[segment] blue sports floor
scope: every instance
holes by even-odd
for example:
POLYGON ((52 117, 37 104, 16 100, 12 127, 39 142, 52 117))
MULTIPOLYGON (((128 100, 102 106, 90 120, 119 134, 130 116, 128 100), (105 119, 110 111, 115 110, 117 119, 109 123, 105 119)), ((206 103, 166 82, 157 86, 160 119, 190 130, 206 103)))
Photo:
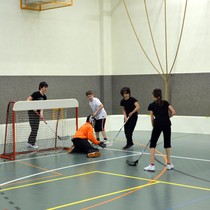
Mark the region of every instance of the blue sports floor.
MULTIPOLYGON (((146 172, 142 169, 149 164, 149 148, 141 158, 137 166, 134 167, 126 165, 125 160, 137 160, 141 152, 150 139, 150 132, 134 131, 134 137, 135 146, 126 152, 121 149, 125 144, 125 138, 122 131, 112 146, 101 150, 101 157, 93 159, 88 158, 83 154, 68 154, 64 151, 54 154, 35 154, 24 156, 15 161, 0 159, 0 210, 53 210, 57 209, 68 210, 85 210, 89 209, 104 210, 138 210, 142 209, 151 210, 191 210, 210 209, 210 135, 206 135, 175 133, 172 134, 172 142, 171 159, 176 169, 167 172, 165 165, 165 153, 162 142, 162 135, 159 140, 156 152, 156 172, 146 172)), ((114 139, 116 132, 108 133, 109 139, 114 139)))

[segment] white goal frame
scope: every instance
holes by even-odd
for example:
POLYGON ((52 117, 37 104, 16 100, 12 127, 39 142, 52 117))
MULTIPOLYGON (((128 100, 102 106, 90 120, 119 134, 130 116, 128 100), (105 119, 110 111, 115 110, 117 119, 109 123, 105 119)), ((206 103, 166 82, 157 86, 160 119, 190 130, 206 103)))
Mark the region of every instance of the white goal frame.
MULTIPOLYGON (((79 104, 77 100, 73 98, 71 99, 63 99, 49 100, 27 101, 12 101, 8 103, 6 119, 5 131, 4 144, 4 149, 3 154, 0 155, 1 158, 4 158, 14 160, 16 159, 16 155, 25 153, 24 152, 23 150, 21 153, 17 152, 16 147, 16 143, 18 142, 17 131, 16 131, 18 126, 21 126, 21 123, 18 122, 16 118, 18 114, 19 113, 31 110, 70 110, 70 108, 73 114, 72 119, 70 118, 66 120, 70 121, 74 121, 74 130, 78 130, 78 112, 79 104), (11 152, 8 152, 8 144, 11 148, 10 147, 11 152)), ((57 124, 57 122, 52 122, 57 120, 56 119, 49 121, 48 122, 48 123, 45 122, 50 129, 51 124, 49 123, 57 124)), ((53 137, 57 138, 58 137, 57 132, 57 127, 53 128, 52 130, 56 129, 55 130, 55 136, 53 137)), ((45 120, 40 117, 40 121, 45 120)), ((30 151, 26 151, 27 154, 30 151)), ((68 148, 64 148, 62 149, 66 149, 68 148)), ((49 149, 52 150, 52 148, 49 149)))

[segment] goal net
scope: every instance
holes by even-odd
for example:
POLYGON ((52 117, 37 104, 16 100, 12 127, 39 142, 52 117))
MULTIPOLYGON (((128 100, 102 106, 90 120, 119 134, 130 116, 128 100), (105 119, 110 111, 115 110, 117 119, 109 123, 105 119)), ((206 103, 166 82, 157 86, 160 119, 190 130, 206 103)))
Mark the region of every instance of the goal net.
POLYGON ((9 102, 7 109, 3 152, 0 157, 3 158, 14 160, 21 154, 27 154, 36 152, 58 151, 66 149, 71 145, 70 141, 78 127, 78 101, 75 99, 59 99, 57 100, 31 101, 25 101, 9 102), (29 148, 27 142, 32 140, 35 141, 38 148, 29 148))

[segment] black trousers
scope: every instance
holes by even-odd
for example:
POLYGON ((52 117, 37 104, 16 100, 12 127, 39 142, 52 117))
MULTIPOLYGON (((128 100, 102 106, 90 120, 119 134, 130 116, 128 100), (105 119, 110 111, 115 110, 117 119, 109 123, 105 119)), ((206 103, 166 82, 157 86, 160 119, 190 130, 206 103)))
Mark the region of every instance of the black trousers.
POLYGON ((28 139, 28 143, 34 145, 36 142, 37 133, 39 128, 40 118, 33 110, 29 110, 28 113, 29 119, 29 123, 31 128, 31 132, 28 139))
POLYGON ((161 133, 162 132, 163 132, 164 144, 164 148, 171 148, 171 126, 169 125, 165 126, 154 126, 152 132, 151 137, 150 148, 156 148, 156 145, 158 140, 161 133))
POLYGON ((126 123, 124 127, 124 131, 126 138, 127 141, 127 145, 129 145, 133 144, 133 137, 132 139, 133 135, 133 132, 135 128, 137 122, 138 116, 139 115, 133 115, 133 116, 129 118, 129 119, 126 123))
POLYGON ((72 153, 84 153, 86 154, 94 152, 97 152, 100 151, 96 148, 92 147, 88 140, 89 139, 73 138, 72 141, 74 145, 74 150, 73 148, 72 153))

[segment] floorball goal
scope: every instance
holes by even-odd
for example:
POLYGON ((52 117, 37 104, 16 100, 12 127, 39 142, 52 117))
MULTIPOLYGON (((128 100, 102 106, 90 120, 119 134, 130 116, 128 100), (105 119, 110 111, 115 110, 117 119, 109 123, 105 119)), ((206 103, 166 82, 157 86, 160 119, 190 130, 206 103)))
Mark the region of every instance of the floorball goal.
POLYGON ((26 154, 34 152, 50 151, 54 151, 66 149, 70 146, 71 142, 70 141, 75 132, 78 128, 78 109, 79 105, 77 99, 60 99, 56 100, 32 101, 25 101, 9 102, 8 104, 6 118, 3 153, 0 156, 2 158, 14 160, 21 154, 26 154), (29 141, 29 137, 35 139, 38 148, 29 148, 27 142, 29 141))

